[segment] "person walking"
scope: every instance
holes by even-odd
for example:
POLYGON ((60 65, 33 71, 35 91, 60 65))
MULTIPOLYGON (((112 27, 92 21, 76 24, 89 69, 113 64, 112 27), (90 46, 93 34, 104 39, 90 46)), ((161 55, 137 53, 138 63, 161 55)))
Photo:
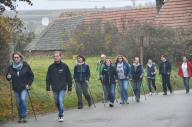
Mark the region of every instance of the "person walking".
POLYGON ((129 104, 128 101, 128 85, 129 81, 128 81, 130 74, 130 67, 126 60, 124 59, 125 57, 121 55, 119 55, 118 57, 117 55, 115 66, 116 64, 116 69, 118 77, 119 84, 120 86, 120 90, 121 100, 120 104, 129 104))
POLYGON ((66 64, 61 61, 62 59, 62 55, 60 51, 56 51, 54 54, 54 63, 51 64, 48 68, 46 79, 46 88, 48 96, 51 96, 52 94, 50 88, 50 86, 52 90, 54 95, 55 103, 59 112, 58 115, 58 122, 64 122, 64 100, 66 92, 67 89, 68 91, 68 95, 71 95, 72 87, 72 80, 71 73, 67 64, 66 64))
POLYGON ((105 63, 105 65, 102 71, 102 79, 106 88, 107 92, 107 99, 110 103, 109 102, 109 107, 114 107, 114 104, 116 93, 115 94, 116 88, 116 82, 118 81, 117 79, 117 75, 116 68, 112 65, 112 61, 109 59, 107 59, 105 63))
POLYGON ((87 100, 89 108, 90 107, 91 107, 93 102, 92 101, 91 94, 90 96, 89 86, 90 72, 89 65, 85 63, 85 57, 81 55, 78 55, 77 58, 77 65, 75 65, 74 69, 74 73, 73 77, 75 81, 76 87, 76 92, 78 99, 78 109, 82 109, 83 107, 82 93, 84 95, 86 100, 87 100))
POLYGON ((101 82, 101 83, 103 90, 104 96, 103 94, 104 98, 103 98, 105 102, 107 99, 107 91, 102 79, 102 71, 105 65, 106 57, 106 55, 105 54, 101 54, 100 60, 97 64, 96 70, 97 70, 99 75, 99 79, 101 82))
POLYGON ((13 62, 8 68, 7 74, 6 76, 7 80, 12 82, 11 85, 13 86, 11 86, 15 94, 16 99, 17 103, 19 118, 18 122, 21 123, 21 122, 25 123, 27 122, 27 118, 28 112, 27 113, 28 107, 28 91, 30 88, 32 84, 34 79, 34 75, 29 64, 26 64, 28 63, 24 61, 24 57, 20 52, 16 52, 12 54, 12 58, 13 62))
POLYGON ((172 92, 172 87, 170 81, 171 69, 172 71, 171 63, 167 60, 167 56, 166 55, 162 55, 161 58, 161 62, 159 66, 159 72, 162 78, 163 86, 163 93, 164 91, 163 95, 167 95, 167 86, 170 91, 171 94, 172 92))
POLYGON ((140 102, 140 92, 142 81, 144 74, 143 66, 141 65, 139 61, 139 57, 135 57, 134 60, 134 62, 131 67, 131 71, 130 76, 131 74, 130 78, 131 76, 130 80, 132 81, 133 90, 135 94, 136 100, 136 102, 140 102))
POLYGON ((186 91, 186 94, 188 94, 190 89, 189 87, 189 83, 190 79, 192 76, 192 64, 189 62, 188 61, 186 56, 183 56, 183 61, 179 68, 178 73, 179 76, 183 79, 183 83, 186 91))
POLYGON ((156 79, 157 67, 156 66, 151 59, 149 59, 146 67, 147 75, 148 86, 150 93, 148 94, 152 95, 152 86, 157 94, 155 81, 156 79))

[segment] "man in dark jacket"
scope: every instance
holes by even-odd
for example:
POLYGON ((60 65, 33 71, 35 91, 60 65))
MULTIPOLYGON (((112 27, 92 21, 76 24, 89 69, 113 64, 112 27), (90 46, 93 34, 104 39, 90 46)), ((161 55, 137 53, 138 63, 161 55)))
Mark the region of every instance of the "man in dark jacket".
POLYGON ((74 70, 74 77, 73 75, 76 85, 76 92, 78 99, 78 109, 82 109, 83 107, 82 94, 82 92, 85 97, 88 103, 88 106, 91 107, 92 103, 91 97, 89 91, 89 87, 90 71, 89 67, 85 62, 85 57, 81 55, 78 55, 77 58, 77 65, 75 65, 74 70))
POLYGON ((34 77, 34 75, 29 65, 24 61, 23 60, 24 57, 23 56, 20 52, 16 52, 15 54, 14 52, 12 56, 13 62, 8 68, 7 77, 6 75, 7 80, 12 82, 12 88, 15 94, 18 107, 19 118, 18 123, 23 122, 23 123, 27 122, 27 118, 26 120, 27 114, 27 103, 28 91, 30 88, 32 84, 34 77))
POLYGON ((66 64, 61 61, 61 52, 56 51, 54 55, 54 63, 49 66, 46 78, 46 89, 49 96, 51 95, 50 90, 50 85, 53 91, 56 104, 57 107, 59 111, 58 117, 58 121, 60 122, 63 122, 64 106, 64 98, 67 88, 68 90, 68 94, 71 95, 72 87, 72 79, 71 74, 69 68, 66 64), (68 84, 68 89, 67 87, 68 84))
POLYGON ((170 83, 171 68, 171 65, 169 61, 167 61, 167 57, 164 55, 161 56, 161 60, 162 62, 160 64, 159 69, 159 73, 160 73, 162 77, 163 87, 163 93, 164 91, 163 95, 167 95, 167 86, 168 88, 170 91, 171 94, 172 92, 172 87, 170 83))

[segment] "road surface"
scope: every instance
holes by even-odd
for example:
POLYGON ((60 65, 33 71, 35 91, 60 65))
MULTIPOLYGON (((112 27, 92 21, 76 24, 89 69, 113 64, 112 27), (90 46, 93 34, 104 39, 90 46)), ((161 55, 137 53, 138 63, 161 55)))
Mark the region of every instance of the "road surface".
POLYGON ((96 108, 92 107, 90 108, 86 107, 81 110, 74 109, 66 111, 65 114, 64 122, 62 123, 57 122, 57 113, 53 113, 41 116, 38 116, 38 121, 35 121, 34 118, 30 118, 27 124, 13 122, 9 122, 0 126, 3 127, 192 127, 192 93, 188 94, 185 94, 185 91, 176 91, 171 95, 164 96, 161 94, 151 96, 147 95, 147 99, 146 102, 143 96, 141 98, 141 102, 139 103, 134 102, 130 96, 129 100, 130 104, 126 105, 115 104, 115 108, 109 108, 108 106, 104 107, 102 103, 96 104, 96 108))

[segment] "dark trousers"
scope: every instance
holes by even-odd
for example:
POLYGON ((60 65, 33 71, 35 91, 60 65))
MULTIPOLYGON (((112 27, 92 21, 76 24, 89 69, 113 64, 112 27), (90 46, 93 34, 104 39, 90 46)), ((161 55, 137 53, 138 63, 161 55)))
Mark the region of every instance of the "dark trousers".
POLYGON ((156 88, 155 79, 148 78, 148 87, 150 92, 152 92, 152 86, 156 92, 156 88))
POLYGON ((137 100, 141 99, 140 98, 140 90, 141 92, 140 88, 141 90, 141 85, 142 81, 140 80, 133 80, 133 82, 132 83, 134 84, 132 84, 134 93, 136 97, 137 100))
POLYGON ((79 81, 81 82, 77 81, 76 82, 76 92, 78 99, 78 104, 79 106, 83 106, 83 102, 82 95, 82 93, 90 106, 92 102, 91 101, 91 97, 89 92, 89 88, 88 84, 84 81, 79 81))
POLYGON ((164 93, 167 93, 167 87, 170 91, 171 93, 172 91, 172 87, 170 83, 170 75, 166 74, 162 74, 163 88, 164 93))
POLYGON ((186 90, 186 92, 189 92, 189 82, 190 78, 188 77, 183 77, 184 86, 186 90))

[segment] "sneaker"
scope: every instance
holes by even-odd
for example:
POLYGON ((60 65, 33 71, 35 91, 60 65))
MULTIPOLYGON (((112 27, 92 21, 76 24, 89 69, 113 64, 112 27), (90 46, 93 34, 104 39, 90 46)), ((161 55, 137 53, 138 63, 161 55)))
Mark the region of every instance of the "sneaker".
POLYGON ((168 94, 164 92, 163 95, 167 95, 168 94))
POLYGON ((19 118, 18 123, 22 123, 23 119, 21 118, 19 118))
POLYGON ((115 104, 111 103, 110 102, 109 107, 114 107, 114 105, 115 104))
POLYGON ((139 103, 140 101, 139 97, 138 99, 137 97, 136 102, 139 103))
POLYGON ((190 92, 187 90, 186 93, 187 94, 190 92))
POLYGON ((152 92, 150 92, 149 95, 152 95, 152 92))
POLYGON ((64 121, 63 117, 58 117, 58 122, 64 122, 64 121))
POLYGON ((126 104, 124 102, 120 102, 120 104, 126 104))
POLYGON ((23 118, 22 121, 23 123, 27 123, 27 119, 25 118, 23 118))
POLYGON ((128 100, 126 103, 125 101, 125 104, 129 104, 128 100))

